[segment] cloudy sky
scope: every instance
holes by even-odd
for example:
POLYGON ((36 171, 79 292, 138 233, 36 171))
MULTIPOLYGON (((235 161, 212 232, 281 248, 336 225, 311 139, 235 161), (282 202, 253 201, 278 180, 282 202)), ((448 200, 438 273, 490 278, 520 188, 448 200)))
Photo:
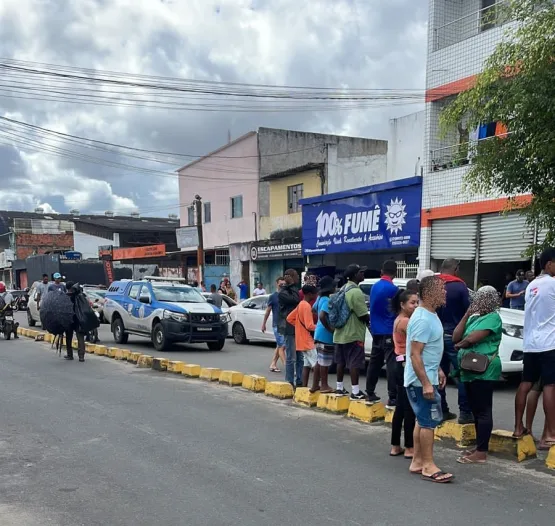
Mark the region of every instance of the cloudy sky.
MULTIPOLYGON (((427 0, 214 0, 0 0, 0 58, 118 72, 202 80, 293 86, 424 89, 425 71, 427 0)), ((389 118, 421 109, 418 105, 394 106, 345 111, 265 112, 211 112, 148 107, 86 104, 47 100, 28 89, 17 89, 18 80, 2 75, 5 86, 0 89, 0 116, 59 132, 140 149, 202 155, 227 142, 228 130, 233 138, 262 126, 387 139, 389 118)), ((165 215, 178 209, 177 180, 171 173, 186 162, 175 158, 147 161, 142 156, 130 157, 101 150, 82 150, 80 146, 50 136, 40 143, 35 135, 0 120, 0 209, 31 210, 40 204, 50 211, 64 212, 74 208, 90 212, 113 210, 120 214, 137 210, 146 215, 165 215)))

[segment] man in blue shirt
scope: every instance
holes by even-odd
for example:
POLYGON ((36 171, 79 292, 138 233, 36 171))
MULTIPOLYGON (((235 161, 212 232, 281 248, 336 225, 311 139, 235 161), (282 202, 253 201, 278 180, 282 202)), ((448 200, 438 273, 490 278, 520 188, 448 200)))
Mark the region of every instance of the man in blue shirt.
POLYGON ((248 299, 248 285, 243 279, 237 286, 239 290, 239 297, 240 301, 242 301, 248 299))
POLYGON ((394 408, 396 404, 397 393, 395 357, 392 334, 395 316, 390 307, 390 302, 397 292, 399 288, 392 283, 397 271, 397 264, 392 260, 388 260, 383 263, 381 279, 372 286, 370 297, 370 330, 373 340, 371 355, 368 366, 366 383, 368 400, 373 402, 381 399, 375 392, 380 372, 386 362, 388 393, 389 399, 387 403, 387 408, 394 408))
POLYGON ((420 306, 415 311, 410 319, 407 329, 406 362, 404 377, 404 383, 409 401, 416 417, 416 423, 414 433, 414 455, 409 469, 411 473, 420 474, 423 479, 438 483, 449 483, 455 476, 439 469, 433 458, 434 430, 442 421, 440 389, 445 387, 446 377, 440 368, 443 352, 443 326, 436 313, 437 309, 446 303, 446 292, 443 280, 435 275, 423 279, 420 285, 420 306))
POLYGON ((507 287, 506 296, 510 301, 510 308, 518 310, 524 310, 525 306, 525 294, 529 281, 525 280, 525 274, 523 270, 518 270, 516 274, 516 280, 510 282, 507 287))
POLYGON ((269 296, 268 302, 261 329, 262 333, 266 333, 266 326, 269 315, 272 314, 272 327, 276 342, 276 348, 270 365, 269 370, 277 373, 281 372, 277 365, 278 358, 280 359, 285 366, 286 361, 285 354, 285 336, 278 331, 279 307, 279 299, 278 295, 281 288, 285 283, 284 278, 279 276, 276 281, 276 291, 269 296))

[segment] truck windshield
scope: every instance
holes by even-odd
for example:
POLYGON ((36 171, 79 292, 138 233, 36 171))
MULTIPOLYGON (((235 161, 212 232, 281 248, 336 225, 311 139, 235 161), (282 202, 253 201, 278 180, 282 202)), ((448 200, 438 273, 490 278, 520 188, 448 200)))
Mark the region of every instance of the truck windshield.
POLYGON ((158 301, 173 302, 201 303, 205 303, 206 299, 195 289, 190 287, 180 287, 168 285, 169 286, 158 286, 154 285, 152 288, 155 296, 158 301))

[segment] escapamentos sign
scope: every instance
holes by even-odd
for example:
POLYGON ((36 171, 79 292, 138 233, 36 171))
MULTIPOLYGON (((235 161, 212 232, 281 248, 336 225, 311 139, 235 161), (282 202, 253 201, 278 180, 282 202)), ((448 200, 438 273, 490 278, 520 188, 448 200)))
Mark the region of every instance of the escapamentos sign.
POLYGON ((302 248, 305 255, 418 247, 420 242, 420 223, 422 188, 421 179, 416 177, 302 200, 302 248))
POLYGON ((301 245, 300 243, 279 244, 265 244, 261 243, 255 244, 254 242, 251 246, 250 256, 251 254, 251 260, 256 261, 272 259, 282 259, 300 257, 302 256, 301 245))

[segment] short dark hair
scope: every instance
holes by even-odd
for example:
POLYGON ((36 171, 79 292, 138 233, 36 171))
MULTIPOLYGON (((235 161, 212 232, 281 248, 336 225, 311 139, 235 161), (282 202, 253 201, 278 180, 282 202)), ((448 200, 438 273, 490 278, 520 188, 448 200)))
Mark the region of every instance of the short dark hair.
POLYGON ((431 292, 439 283, 443 284, 443 280, 437 276, 430 276, 422 279, 420 283, 420 297, 422 300, 426 300, 431 292))
POLYGON ((412 279, 407 282, 406 286, 406 290, 411 292, 414 293, 418 294, 419 288, 419 281, 416 279, 412 279))
POLYGON ((216 290, 216 286, 215 284, 211 284, 210 289, 212 292, 216 292, 217 288, 216 290))
POLYGON ((355 277, 362 269, 359 265, 355 264, 350 264, 346 269, 344 273, 344 278, 347 280, 353 280, 355 277))
POLYGON ((47 279, 49 277, 48 274, 46 274, 46 273, 41 276, 44 278, 46 277, 47 279))
POLYGON ((459 268, 460 262, 458 259, 452 258, 448 258, 443 261, 443 262, 441 266, 441 270, 446 270, 453 271, 457 269, 458 266, 459 268))
POLYGON ((393 260, 386 260, 383 264, 382 269, 382 273, 389 276, 395 276, 397 272, 397 263, 393 260))
POLYGON ((279 276, 275 281, 276 281, 276 283, 285 279, 284 278, 283 276, 279 276))
POLYGON ((518 269, 520 270, 517 270, 516 274, 517 276, 520 275, 525 275, 525 271, 522 269, 518 269))
POLYGON ((539 260, 540 258, 540 265, 543 271, 547 265, 550 261, 554 261, 555 259, 555 248, 553 247, 549 247, 544 250, 541 254, 539 260))
POLYGON ((317 294, 318 291, 317 287, 316 287, 312 285, 304 285, 301 290, 302 290, 303 294, 317 294))

